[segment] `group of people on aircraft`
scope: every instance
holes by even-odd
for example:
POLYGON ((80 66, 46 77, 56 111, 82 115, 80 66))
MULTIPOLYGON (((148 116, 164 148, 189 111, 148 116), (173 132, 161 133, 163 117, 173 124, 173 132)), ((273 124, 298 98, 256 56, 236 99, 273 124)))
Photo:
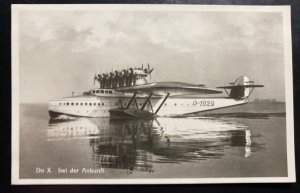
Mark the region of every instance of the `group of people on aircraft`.
POLYGON ((129 86, 136 85, 136 82, 138 79, 146 77, 148 74, 148 69, 138 68, 129 68, 128 70, 122 69, 124 70, 112 72, 108 73, 96 74, 94 78, 94 82, 97 80, 99 82, 100 88, 109 88, 124 87, 129 86))

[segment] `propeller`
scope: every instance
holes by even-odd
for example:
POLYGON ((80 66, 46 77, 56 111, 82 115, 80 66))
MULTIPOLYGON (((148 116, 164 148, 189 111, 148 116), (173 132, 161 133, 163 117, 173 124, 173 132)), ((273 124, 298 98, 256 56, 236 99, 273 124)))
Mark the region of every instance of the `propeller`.
POLYGON ((153 67, 148 73, 148 74, 152 75, 151 74, 154 69, 153 67))
POLYGON ((97 75, 95 73, 94 80, 94 84, 95 86, 95 82, 97 78, 97 75))
POLYGON ((150 67, 149 62, 147 68, 148 68, 147 72, 150 77, 150 81, 152 77, 151 78, 151 74, 154 69, 153 67, 150 71, 150 67))

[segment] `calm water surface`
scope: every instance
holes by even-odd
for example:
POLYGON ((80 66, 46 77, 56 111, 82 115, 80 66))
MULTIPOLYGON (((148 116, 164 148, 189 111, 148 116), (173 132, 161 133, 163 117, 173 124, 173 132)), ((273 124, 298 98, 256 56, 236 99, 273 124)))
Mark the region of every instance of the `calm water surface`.
POLYGON ((238 116, 234 113, 224 114, 220 116, 180 118, 158 118, 154 120, 145 120, 98 118, 69 118, 61 120, 50 120, 47 110, 47 105, 25 104, 21 106, 20 123, 20 178, 169 178, 197 178, 220 177, 272 177, 287 176, 285 121, 285 114, 251 114, 251 116, 238 116), (78 173, 71 173, 71 168, 78 169, 78 173), (51 173, 47 173, 47 168, 51 168, 51 173), (40 174, 41 169, 46 171, 40 174))

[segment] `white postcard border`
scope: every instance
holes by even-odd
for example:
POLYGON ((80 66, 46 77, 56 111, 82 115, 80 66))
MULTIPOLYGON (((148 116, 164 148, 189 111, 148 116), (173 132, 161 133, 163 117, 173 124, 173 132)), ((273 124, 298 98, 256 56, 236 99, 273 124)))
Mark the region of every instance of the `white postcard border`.
POLYGON ((58 5, 54 4, 48 5, 27 5, 20 4, 16 5, 12 5, 12 35, 11 39, 12 43, 12 121, 12 130, 11 134, 12 146, 11 169, 11 183, 15 185, 44 184, 194 184, 203 183, 207 184, 224 183, 265 183, 276 182, 281 183, 296 182, 295 167, 294 138, 293 85, 292 71, 291 26, 290 16, 291 18, 290 6, 268 6, 212 5, 155 5, 151 4, 145 5, 113 5, 109 4, 99 5, 92 4, 80 5, 58 5), (283 16, 284 30, 284 52, 285 74, 286 117, 287 156, 288 170, 288 177, 250 177, 222 178, 186 178, 140 179, 19 179, 19 121, 19 28, 18 24, 19 12, 23 10, 41 11, 48 10, 67 11, 84 10, 88 11, 97 10, 106 10, 115 11, 119 10, 128 11, 164 11, 168 10, 177 11, 211 11, 234 12, 282 12, 283 16))

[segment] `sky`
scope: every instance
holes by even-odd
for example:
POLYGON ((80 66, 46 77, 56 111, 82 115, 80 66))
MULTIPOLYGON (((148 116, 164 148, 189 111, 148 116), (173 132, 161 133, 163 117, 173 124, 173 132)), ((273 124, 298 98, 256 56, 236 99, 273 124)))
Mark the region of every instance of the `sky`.
POLYGON ((94 74, 130 67, 136 67, 149 63, 154 69, 151 77, 153 82, 160 81, 175 81, 207 85, 207 87, 214 87, 226 85, 241 75, 245 75, 258 84, 265 84, 264 88, 259 88, 254 91, 251 98, 284 100, 284 74, 283 25, 282 14, 278 12, 246 12, 176 11, 102 11, 34 11, 21 11, 19 15, 20 99, 22 103, 42 103, 52 99, 68 96, 73 92, 80 93, 94 87, 93 82, 94 74))

